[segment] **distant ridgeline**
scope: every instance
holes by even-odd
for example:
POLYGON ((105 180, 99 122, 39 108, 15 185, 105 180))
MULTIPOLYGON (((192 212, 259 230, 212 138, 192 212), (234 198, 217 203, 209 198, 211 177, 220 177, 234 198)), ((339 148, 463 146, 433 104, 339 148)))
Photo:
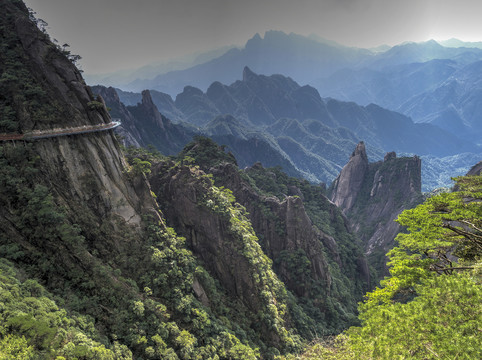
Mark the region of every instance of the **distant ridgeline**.
MULTIPOLYGON (((172 138, 180 139, 178 133, 192 131, 210 136, 219 143, 227 145, 236 157, 241 167, 250 166, 258 160, 266 166, 280 166, 292 176, 301 176, 313 182, 331 183, 337 176, 356 144, 363 140, 368 146, 368 156, 372 159, 382 159, 385 152, 394 151, 400 153, 417 154, 424 158, 424 191, 433 190, 427 186, 449 185, 451 179, 440 174, 450 170, 438 166, 442 161, 454 171, 464 165, 468 169, 474 162, 474 157, 481 152, 480 148, 470 142, 457 137, 451 132, 429 124, 416 124, 409 118, 399 113, 387 110, 373 104, 363 106, 331 99, 322 99, 316 89, 309 86, 301 86, 289 78, 279 75, 266 76, 256 74, 246 67, 242 79, 228 86, 215 81, 205 92, 188 85, 174 100, 168 95, 153 90, 138 95, 117 90, 119 96, 107 95, 105 100, 116 118, 120 102, 125 101, 130 115, 125 115, 139 124, 148 122, 147 118, 156 119, 153 115, 147 116, 138 106, 151 108, 151 114, 159 111, 177 125, 177 129, 167 129, 167 133, 173 132, 172 138)), ((166 142, 158 140, 166 137, 164 129, 153 129, 153 133, 134 135, 135 140, 152 144, 164 153, 168 153, 165 147, 166 142)), ((95 86, 94 92, 106 95, 114 90, 95 86)), ((126 142, 134 136, 126 135, 126 142)))
MULTIPOLYGON (((244 79, 229 87, 217 83, 208 95, 189 87, 169 110, 171 114, 192 112, 192 125, 175 123, 160 114, 149 91, 143 92, 141 104, 124 106, 113 89, 95 88, 95 97, 75 66, 76 57, 50 41, 43 22, 19 0, 0 0, 0 133, 53 135, 66 130, 72 136, 52 136, 34 141, 0 141, 0 357, 4 359, 294 359, 313 340, 359 324, 357 305, 383 268, 381 259, 375 272, 366 260, 389 247, 391 240, 378 234, 391 234, 391 221, 401 208, 412 206, 420 197, 420 161, 417 157, 397 158, 390 152, 383 162, 369 164, 364 144, 343 125, 351 116, 336 119, 335 115, 353 107, 357 124, 367 124, 361 132, 369 134, 376 126, 384 134, 380 113, 387 114, 387 125, 401 116, 373 106, 364 108, 319 98, 310 87, 302 87, 282 76, 263 77, 245 69, 244 79), (240 111, 201 124, 207 96, 220 95, 214 113, 225 103, 240 111), (309 119, 294 120, 272 112, 278 107, 288 112, 306 101, 314 106, 309 119), (111 131, 75 131, 71 129, 109 129, 114 124, 102 96, 123 125, 120 130, 124 143, 137 146, 123 147, 111 131), (335 177, 354 147, 352 156, 330 190, 331 202, 325 187, 299 178, 300 173, 312 179, 335 177), (266 168, 252 160, 254 151, 261 151, 268 164, 280 164, 290 172, 289 176, 278 167, 266 168), (230 142, 227 148, 197 134, 203 131, 230 142), (333 128, 314 117, 322 107, 332 122, 333 128), (262 125, 271 130, 268 136, 248 128, 262 125), (253 112, 243 128, 235 117, 253 112), (337 154, 337 161, 323 159, 322 153, 337 154), (271 85, 279 91, 272 97, 264 91, 271 85), (241 171, 238 165, 246 163, 249 167, 241 171), (286 95, 284 105, 277 97, 286 95)), ((467 263, 452 266, 472 269, 478 245, 462 241, 457 253, 467 263)), ((420 259, 426 267, 422 281, 432 280, 429 265, 447 266, 447 257, 420 259)), ((472 279, 463 277, 456 285, 477 295, 472 279)), ((398 132, 407 131, 417 139, 413 124, 404 118, 398 132)), ((468 217, 475 228, 465 233, 477 240, 482 225, 468 217)), ((391 296, 404 295, 406 283, 399 282, 391 296)), ((477 355, 471 336, 463 349, 477 355)), ((433 142, 449 135, 434 133, 433 142)), ((474 184, 459 182, 463 191, 474 184)), ((449 198, 463 206, 456 194, 449 198)), ((426 256, 442 256, 434 250, 426 256)), ((309 111, 303 105, 297 114, 309 111)), ((472 198, 480 198, 470 187, 472 198)), ((472 337, 473 325, 467 328, 472 337)))
MULTIPOLYGON (((325 197, 323 188, 288 176, 278 169, 267 170, 258 165, 244 172, 237 169, 234 158, 208 139, 202 138, 192 143, 176 158, 167 158, 152 150, 129 148, 125 154, 112 131, 96 131, 67 136, 51 137, 32 142, 1 142, 0 147, 0 261, 0 357, 30 359, 116 359, 195 358, 244 359, 273 358, 281 354, 300 352, 305 344, 320 334, 335 334, 356 322, 356 304, 369 288, 370 272, 361 246, 338 209, 325 197)), ((111 118, 101 99, 93 95, 69 57, 38 26, 42 27, 20 0, 0 0, 0 21, 1 41, 0 66, 2 73, 0 100, 5 114, 2 132, 22 134, 32 132, 55 133, 57 129, 80 129, 111 124, 111 118)), ((132 127, 147 136, 157 129, 165 129, 165 146, 181 148, 193 132, 170 122, 158 113, 146 92, 143 104, 131 110, 137 119, 144 119, 146 125, 132 127)))

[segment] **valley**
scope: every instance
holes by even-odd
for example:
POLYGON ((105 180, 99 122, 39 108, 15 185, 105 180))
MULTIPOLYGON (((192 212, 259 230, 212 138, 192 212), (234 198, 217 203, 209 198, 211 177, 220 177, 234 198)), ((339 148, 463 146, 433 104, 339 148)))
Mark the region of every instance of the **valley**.
POLYGON ((446 47, 434 41, 404 44, 377 50, 347 47, 317 38, 275 31, 252 37, 244 47, 224 47, 178 64, 162 64, 159 75, 146 66, 117 79, 118 87, 87 83, 77 65, 79 58, 49 36, 46 25, 20 0, 0 0, 0 259, 0 358, 29 360, 270 359, 475 359, 482 356, 480 325, 482 318, 481 258, 482 190, 478 67, 482 51, 475 47, 446 47))

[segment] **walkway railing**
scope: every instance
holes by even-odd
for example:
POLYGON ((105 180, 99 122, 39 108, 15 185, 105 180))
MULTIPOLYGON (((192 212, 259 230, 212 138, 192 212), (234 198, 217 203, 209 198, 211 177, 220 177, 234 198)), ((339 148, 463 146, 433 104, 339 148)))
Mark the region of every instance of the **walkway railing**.
POLYGON ((0 133, 0 141, 19 140, 24 140, 24 141, 41 139, 64 136, 81 134, 104 131, 110 130, 115 128, 121 125, 121 121, 113 121, 107 124, 87 125, 78 127, 64 128, 60 128, 44 130, 37 130, 29 132, 23 134, 13 133, 0 133))

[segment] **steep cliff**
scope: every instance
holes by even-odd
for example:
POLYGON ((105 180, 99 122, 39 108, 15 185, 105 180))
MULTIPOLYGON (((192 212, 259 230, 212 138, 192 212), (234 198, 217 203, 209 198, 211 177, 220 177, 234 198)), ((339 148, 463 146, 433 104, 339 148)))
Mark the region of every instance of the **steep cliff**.
POLYGON ((122 121, 122 126, 116 131, 124 138, 122 142, 126 145, 141 146, 146 147, 149 145, 153 146, 165 154, 174 154, 180 151, 186 143, 192 139, 194 131, 180 124, 175 124, 160 113, 157 107, 153 102, 150 92, 146 90, 142 92, 141 102, 134 106, 125 106, 120 101, 116 91, 112 88, 107 88, 100 86, 96 86, 92 90, 101 95, 110 109, 111 117, 118 118, 122 121))
MULTIPOLYGON (((248 257, 241 272, 235 274, 238 283, 249 277, 251 283, 259 281, 256 294, 260 304, 256 307, 248 292, 233 301, 227 295, 231 288, 218 285, 220 280, 213 277, 202 267, 202 258, 195 257, 184 240, 165 225, 145 175, 149 170, 149 164, 140 159, 128 165, 112 130, 69 135, 69 128, 110 123, 111 119, 101 97, 94 97, 66 52, 51 42, 48 35, 38 28, 43 22, 34 19, 22 2, 17 0, 0 0, 0 47, 6 51, 0 52, 0 104, 2 132, 13 134, 42 129, 63 129, 65 134, 33 141, 1 141, 0 146, 0 295, 2 304, 0 338, 1 355, 18 347, 31 358, 133 359, 172 358, 258 358, 298 349, 302 341, 290 319, 297 304, 289 299, 284 286, 273 273, 269 262, 258 265, 258 257, 248 257)), ((146 92, 144 102, 137 107, 140 113, 157 112, 146 92)), ((237 231, 237 240, 254 236, 247 221, 237 231)), ((159 114, 153 126, 169 127, 159 114)), ((222 273, 212 273, 222 279, 222 273)))
MULTIPOLYGON (((37 129, 54 128, 67 128, 108 123, 112 121, 104 106, 101 98, 94 98, 91 91, 85 84, 78 70, 61 49, 50 42, 48 35, 39 30, 30 19, 26 7, 19 1, 2 1, 2 6, 5 10, 2 19, 3 43, 17 40, 10 50, 2 55, 1 67, 4 71, 2 76, 16 77, 18 83, 2 93, 2 110, 8 110, 17 125, 17 132, 25 132, 37 129), (36 106, 40 107, 41 111, 31 110, 36 106), (18 62, 14 65, 10 65, 14 59, 18 62)), ((38 158, 36 168, 40 169, 36 180, 47 185, 58 198, 58 202, 68 206, 72 203, 70 199, 78 199, 78 205, 87 207, 101 222, 104 217, 118 216, 133 224, 140 224, 140 213, 146 209, 155 208, 154 202, 145 201, 142 194, 147 187, 140 182, 134 187, 125 173, 126 164, 111 131, 87 134, 67 136, 40 140, 27 145, 23 144, 25 154, 35 153, 38 158)))
POLYGON ((375 263, 380 275, 384 273, 384 255, 393 245, 393 240, 401 228, 394 220, 405 209, 413 207, 422 201, 421 190, 421 162, 418 156, 397 158, 394 152, 387 153, 382 161, 374 163, 368 163, 364 143, 359 143, 352 156, 330 188, 331 200, 340 207, 349 220, 353 231, 359 235, 364 244, 366 254, 371 257, 371 262, 375 263))
POLYGON ((243 316, 249 327, 255 328, 262 333, 262 337, 267 343, 280 349, 285 347, 287 329, 293 321, 289 318, 292 312, 284 286, 271 269, 271 262, 262 251, 251 225, 245 216, 245 210, 234 202, 230 191, 213 187, 211 179, 201 171, 189 166, 177 166, 172 162, 161 163, 154 168, 150 178, 153 186, 153 190, 162 204, 164 212, 169 222, 179 234, 185 236, 190 247, 206 269, 221 285, 243 316))
POLYGON ((335 190, 333 192, 332 201, 346 213, 353 208, 364 181, 369 168, 368 160, 364 143, 360 142, 352 154, 348 163, 344 166, 339 175, 335 180, 333 186, 335 190))
MULTIPOLYGON (((244 207, 263 251, 273 261, 273 269, 289 290, 299 298, 304 310, 316 320, 319 331, 334 331, 354 320, 357 298, 370 287, 370 276, 367 263, 357 239, 349 232, 339 210, 325 196, 323 187, 311 185, 307 181, 289 177, 279 169, 265 169, 259 164, 240 171, 231 155, 226 153, 210 139, 199 138, 194 142, 188 145, 179 156, 180 161, 192 161, 213 177, 217 186, 231 190, 238 203, 244 207)), ((167 164, 157 169, 149 176, 164 212, 178 231, 190 241, 197 244, 192 251, 204 254, 212 244, 212 239, 198 236, 197 232, 206 230, 206 214, 197 209, 193 200, 186 210, 182 195, 173 190, 173 176, 166 174, 172 165, 167 164)), ((236 263, 236 261, 225 254, 211 257, 208 263, 217 268, 222 268, 221 262, 236 263)), ((224 229, 216 224, 211 224, 213 229, 224 229)), ((233 284, 233 279, 226 279, 227 284, 233 284)))

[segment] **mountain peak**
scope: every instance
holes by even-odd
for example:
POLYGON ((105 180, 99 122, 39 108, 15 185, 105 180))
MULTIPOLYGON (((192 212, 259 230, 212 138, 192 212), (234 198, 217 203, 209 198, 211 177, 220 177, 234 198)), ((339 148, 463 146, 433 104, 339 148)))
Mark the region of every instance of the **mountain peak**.
POLYGON ((350 210, 354 205, 359 192, 363 184, 364 179, 368 169, 368 160, 365 145, 363 141, 360 141, 353 152, 348 163, 344 166, 339 175, 334 182, 332 197, 332 201, 341 208, 344 213, 350 210))
POLYGON ((142 103, 144 106, 148 106, 150 107, 155 106, 153 102, 152 97, 149 90, 143 90, 142 93, 142 103))
POLYGON ((252 47, 258 47, 262 42, 263 41, 259 33, 256 33, 252 38, 247 41, 245 47, 246 49, 252 47))
POLYGON ((350 159, 356 157, 361 157, 364 161, 368 162, 367 157, 366 149, 365 145, 363 141, 360 141, 357 145, 350 158, 350 159))
POLYGON ((243 70, 243 82, 245 82, 251 80, 257 76, 248 66, 245 66, 243 70))

